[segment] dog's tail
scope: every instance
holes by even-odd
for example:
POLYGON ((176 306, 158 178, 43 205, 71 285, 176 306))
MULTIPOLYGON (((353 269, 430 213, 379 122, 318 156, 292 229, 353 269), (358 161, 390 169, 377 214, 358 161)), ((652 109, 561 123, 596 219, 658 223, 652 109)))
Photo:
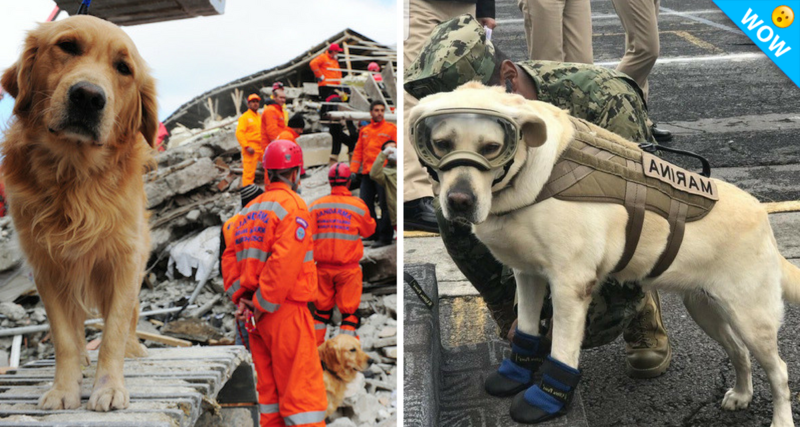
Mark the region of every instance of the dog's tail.
POLYGON ((781 257, 782 261, 782 287, 784 299, 796 305, 800 305, 800 268, 799 268, 788 261, 785 258, 781 257))

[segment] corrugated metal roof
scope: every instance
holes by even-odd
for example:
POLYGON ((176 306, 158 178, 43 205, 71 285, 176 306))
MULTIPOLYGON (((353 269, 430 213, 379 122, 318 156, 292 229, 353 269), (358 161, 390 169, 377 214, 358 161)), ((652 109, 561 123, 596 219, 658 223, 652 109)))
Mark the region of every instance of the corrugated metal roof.
MULTIPOLYGON (((208 16, 224 14, 225 0, 94 0, 89 9, 89 14, 109 21, 121 26, 142 24, 182 19, 200 16, 208 16)), ((70 14, 76 14, 82 0, 54 0, 58 7, 70 14)))

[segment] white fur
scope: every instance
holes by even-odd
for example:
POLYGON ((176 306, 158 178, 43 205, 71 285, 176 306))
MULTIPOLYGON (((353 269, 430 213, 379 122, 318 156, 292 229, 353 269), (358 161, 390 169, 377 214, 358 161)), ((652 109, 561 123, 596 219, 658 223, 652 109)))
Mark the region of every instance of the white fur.
MULTIPOLYGON (((471 83, 453 92, 425 98, 412 112, 411 118, 439 108, 496 108, 523 122, 537 116, 547 127, 547 141, 539 147, 521 148, 507 177, 492 188, 489 174, 467 166, 440 173, 441 193, 446 194, 455 177, 466 177, 474 189, 477 202, 475 212, 467 216, 474 224, 473 231, 499 261, 515 270, 519 295, 519 329, 538 336, 538 324, 545 285, 549 283, 554 307, 553 357, 577 369, 586 313, 595 287, 600 286, 620 259, 625 243, 627 212, 621 205, 562 201, 552 198, 531 206, 547 179, 558 156, 573 137, 566 113, 552 106, 536 101, 520 101, 520 97, 471 83)), ((748 354, 748 348, 766 371, 771 384, 774 404, 773 427, 793 426, 786 366, 778 354, 777 335, 783 316, 783 296, 796 303, 800 294, 800 270, 788 263, 779 253, 766 212, 756 199, 732 185, 717 180, 720 199, 704 219, 687 223, 681 248, 670 268, 654 280, 645 279, 666 246, 670 227, 665 219, 651 212, 646 213, 640 242, 628 267, 613 276, 622 281, 639 280, 645 288, 667 289, 681 293, 691 315, 704 331, 724 347, 737 371, 736 384, 726 394, 722 403, 723 408, 733 410, 747 407, 752 397, 751 367, 748 354)), ((442 198, 445 217, 451 217, 442 198)))

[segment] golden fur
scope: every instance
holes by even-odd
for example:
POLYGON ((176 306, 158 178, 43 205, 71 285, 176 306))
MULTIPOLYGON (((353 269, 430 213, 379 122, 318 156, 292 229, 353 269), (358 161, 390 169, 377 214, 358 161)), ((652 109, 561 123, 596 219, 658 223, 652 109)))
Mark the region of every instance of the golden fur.
POLYGON ((38 405, 45 409, 70 409, 80 406, 81 362, 88 365, 83 324, 89 309, 99 308, 106 326, 99 355, 97 373, 88 409, 102 411, 127 408, 129 401, 123 378, 123 357, 147 355, 133 333, 138 319, 138 296, 143 268, 150 251, 142 173, 153 160, 146 142, 153 146, 158 125, 154 81, 130 38, 116 26, 94 17, 79 16, 42 25, 29 33, 20 59, 2 75, 1 85, 15 98, 14 119, 3 143, 4 175, 10 210, 23 249, 34 271, 35 281, 51 325, 56 354, 56 370, 53 388, 42 396, 38 405), (70 89, 84 83, 99 87, 105 95, 105 105, 90 125, 76 120, 74 103, 70 103, 70 89))
POLYGON ((324 342, 319 348, 319 355, 326 368, 323 372, 323 376, 327 395, 328 405, 325 416, 330 416, 342 403, 347 385, 356 378, 356 373, 366 369, 370 360, 369 356, 362 351, 359 340, 349 335, 340 334, 324 342))

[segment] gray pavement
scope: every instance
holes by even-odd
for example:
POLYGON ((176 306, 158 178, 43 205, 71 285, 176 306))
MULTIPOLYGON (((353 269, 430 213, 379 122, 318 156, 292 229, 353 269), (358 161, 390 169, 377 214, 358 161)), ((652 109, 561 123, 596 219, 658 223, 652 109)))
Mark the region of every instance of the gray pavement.
MULTIPOLYGON (((651 73, 649 111, 659 126, 675 132, 672 147, 695 151, 707 157, 714 168, 711 175, 742 187, 764 202, 800 200, 800 90, 709 0, 661 0, 661 57, 651 73)), ((664 318, 674 348, 673 364, 664 376, 650 380, 632 380, 624 374, 624 343, 620 341, 582 353, 583 382, 579 388, 590 427, 689 426, 769 426, 771 418, 771 397, 763 370, 754 362, 754 398, 749 409, 736 412, 721 411, 720 403, 734 376, 724 351, 691 321, 677 294, 663 297, 664 318)), ((441 337, 446 367, 448 350, 481 345, 503 345, 493 334, 492 321, 479 296, 453 264, 438 237, 405 238, 405 263, 435 263, 439 290, 441 337)), ((624 53, 624 32, 609 0, 592 0, 595 63, 614 67, 624 53)), ((514 60, 526 58, 524 30, 516 0, 497 0, 498 25, 492 40, 514 60)), ((779 336, 781 353, 788 366, 796 421, 800 421, 797 392, 800 388, 800 308, 787 306, 785 321, 779 336)), ((782 253, 794 263, 800 266, 800 212, 769 215, 782 253)), ((500 420, 462 421, 456 425, 504 425, 500 420)), ((696 168, 700 166, 680 159, 670 158, 685 167, 696 168)))

